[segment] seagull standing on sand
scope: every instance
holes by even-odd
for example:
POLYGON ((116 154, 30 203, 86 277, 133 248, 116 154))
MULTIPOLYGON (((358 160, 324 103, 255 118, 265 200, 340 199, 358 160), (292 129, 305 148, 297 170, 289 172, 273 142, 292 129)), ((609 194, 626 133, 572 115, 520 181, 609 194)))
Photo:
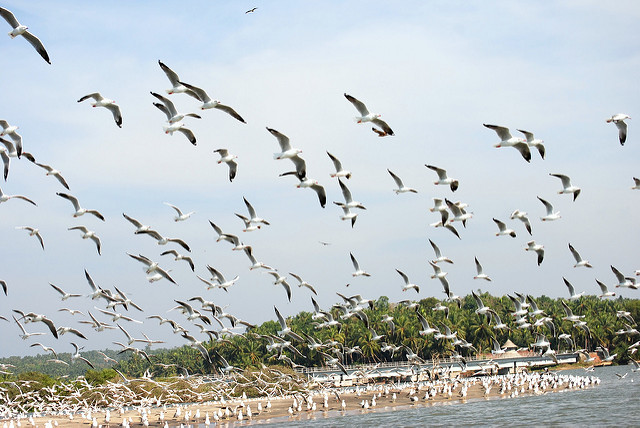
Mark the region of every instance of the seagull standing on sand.
POLYGON ((122 117, 121 112, 119 107, 114 100, 102 97, 99 92, 95 92, 84 96, 80 98, 77 102, 79 103, 89 98, 93 98, 92 107, 104 107, 110 110, 118 127, 122 128, 122 117))
POLYGON ((12 39, 20 35, 24 37, 36 50, 47 63, 51 64, 49 56, 42 43, 37 37, 28 31, 28 27, 21 25, 15 17, 12 12, 4 8, 0 7, 0 15, 13 27, 12 31, 8 33, 12 39))
POLYGON ((619 130, 619 140, 621 145, 625 145, 627 134, 627 125, 624 121, 632 118, 626 114, 620 113, 614 115, 606 120, 607 124, 613 122, 619 130))
POLYGON ((493 146, 497 148, 504 147, 512 147, 516 148, 527 162, 530 162, 531 158, 531 154, 528 145, 524 139, 515 137, 512 136, 508 128, 495 125, 483 124, 486 127, 495 131, 501 140, 493 146))
MULTIPOLYGON (((389 135, 393 136, 394 134, 392 130, 386 122, 380 119, 381 115, 379 114, 373 114, 369 112, 365 104, 354 97, 344 93, 344 95, 348 101, 352 103, 356 109, 357 109, 361 116, 355 118, 357 123, 370 122, 382 129, 385 135, 389 135)), ((377 135, 384 136, 379 134, 377 135)))

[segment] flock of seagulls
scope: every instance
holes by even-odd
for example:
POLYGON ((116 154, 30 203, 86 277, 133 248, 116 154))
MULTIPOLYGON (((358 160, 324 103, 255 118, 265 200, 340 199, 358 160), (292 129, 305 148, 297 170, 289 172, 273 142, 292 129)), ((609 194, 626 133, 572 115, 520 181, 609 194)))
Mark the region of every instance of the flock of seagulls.
MULTIPOLYGON (((23 340, 48 334, 27 332, 23 324, 42 323, 55 340, 68 333, 84 340, 108 330, 121 332, 127 343, 115 342, 124 351, 144 356, 151 365, 154 359, 135 343, 155 344, 163 341, 134 337, 119 322, 147 325, 152 318, 170 326, 186 345, 198 350, 205 361, 215 364, 224 376, 238 370, 221 356, 210 353, 206 342, 222 341, 230 335, 251 334, 237 332, 239 328, 254 328, 253 324, 227 312, 225 308, 199 295, 170 302, 188 324, 183 326, 177 321, 144 310, 116 286, 113 290, 97 285, 85 269, 85 277, 91 291, 87 294, 70 293, 49 282, 60 301, 74 302, 83 295, 104 305, 104 309, 94 305, 94 312, 109 317, 103 322, 90 312, 85 315, 75 308, 52 308, 85 317, 76 323, 90 326, 95 332, 90 335, 71 326, 57 326, 48 315, 13 308, 15 323, 21 331, 23 340), (132 308, 147 316, 143 322, 125 315, 120 311, 132 308)), ((376 331, 365 310, 372 307, 374 301, 359 294, 344 296, 337 292, 344 302, 334 305, 340 315, 321 309, 313 297, 327 292, 319 286, 314 286, 298 274, 288 273, 297 282, 298 290, 290 285, 285 272, 256 260, 253 247, 209 220, 212 242, 231 244, 231 250, 244 253, 251 263, 249 270, 261 269, 272 278, 275 286, 282 287, 288 303, 294 292, 310 293, 317 329, 340 326, 340 321, 354 316, 364 323, 373 341, 380 342, 386 336, 376 331)), ((239 274, 228 280, 219 268, 210 265, 200 266, 191 256, 177 251, 193 252, 191 246, 182 237, 169 237, 129 215, 122 213, 125 220, 136 228, 132 234, 151 237, 161 246, 171 248, 160 253, 163 264, 136 251, 125 253, 132 259, 141 263, 148 282, 164 281, 180 287, 164 263, 169 255, 184 268, 188 266, 193 276, 206 285, 203 291, 221 289, 225 292, 235 289, 239 274), (207 270, 206 278, 195 272, 207 270)), ((70 184, 56 168, 34 160, 32 153, 23 151, 23 143, 16 127, 1 119, 0 140, 5 182, 8 178, 11 158, 25 158, 54 177, 65 190, 55 194, 73 204, 73 219, 88 214, 106 223, 105 217, 99 210, 82 208, 78 198, 70 193, 70 184)), ((290 328, 280 311, 273 306, 280 329, 277 334, 254 339, 267 341, 267 349, 276 351, 272 358, 295 365, 283 351, 299 353, 293 344, 306 344, 311 349, 321 349, 325 365, 344 368, 345 356, 362 351, 333 345, 320 344, 311 336, 304 337, 290 328)), ((280 151, 273 154, 273 160, 292 169, 281 173, 280 178, 292 175, 298 180, 296 188, 310 188, 316 193, 321 208, 326 208, 327 194, 325 187, 307 175, 307 162, 285 134, 266 126, 267 132, 276 138, 280 151)), ((531 347, 542 349, 542 354, 554 354, 542 330, 548 327, 550 335, 557 336, 552 320, 543 318, 532 297, 524 294, 522 298, 509 295, 514 304, 514 327, 538 332, 537 340, 531 347)), ((339 158, 326 151, 335 171, 330 175, 345 200, 332 202, 343 210, 339 218, 355 228, 357 216, 367 210, 346 184, 358 171, 346 170, 339 158)), ((212 98, 201 88, 185 82, 169 66, 157 61, 172 86, 166 95, 185 94, 201 103, 200 110, 215 109, 246 125, 245 120, 235 109, 212 98)), ((451 200, 447 197, 436 197, 430 211, 440 218, 430 226, 446 228, 458 238, 462 237, 454 223, 465 229, 475 216, 466 202, 451 200)), ((536 149, 543 161, 547 153, 543 142, 528 131, 519 130, 526 138, 513 137, 509 129, 503 126, 483 124, 495 132, 500 140, 494 147, 514 147, 527 162, 531 162, 531 148, 536 149)), ((164 113, 167 119, 163 129, 166 134, 181 133, 195 146, 197 137, 182 121, 187 118, 203 119, 199 114, 178 112, 173 102, 157 92, 149 91, 157 101, 152 104, 164 113)), ((461 304, 462 298, 454 293, 442 266, 455 263, 443 254, 433 240, 428 239, 436 256, 428 262, 433 270, 431 277, 441 284, 444 297, 434 311, 448 311, 447 303, 461 304)), ((462 349, 476 349, 458 336, 454 326, 432 327, 424 314, 416 310, 416 318, 421 325, 420 335, 448 341, 462 349)), ((372 122, 374 133, 380 137, 395 136, 394 132, 379 114, 370 113, 364 102, 344 92, 344 97, 358 110, 357 123, 372 122)), ((22 35, 49 64, 49 57, 41 42, 6 9, 0 7, 0 13, 13 29, 9 34, 12 38, 22 35)), ((266 220, 258 216, 258 210, 243 196, 247 214, 234 213, 244 224, 243 233, 256 232, 282 219, 266 220)), ((91 98, 93 107, 104 107, 110 111, 118 128, 124 126, 120 106, 95 91, 78 99, 79 103, 91 98)), ((485 317, 495 330, 507 328, 497 313, 485 305, 476 293, 472 292, 477 308, 476 313, 485 317)), ((438 175, 434 185, 447 186, 452 193, 458 190, 461 183, 441 167, 424 164, 438 175)), ((237 157, 224 148, 214 150, 220 157, 218 164, 227 163, 230 183, 238 175, 237 157)), ((562 188, 558 193, 571 196, 574 202, 581 192, 568 175, 557 173, 548 174, 561 180, 562 188)), ((92 239, 98 255, 102 255, 102 239, 86 225, 73 225, 68 231, 80 231, 83 240, 92 239)), ((399 275, 398 290, 419 294, 426 286, 413 283, 402 269, 394 268, 399 275)), ((417 189, 406 186, 399 175, 387 169, 396 186, 393 190, 399 198, 418 193, 417 189)), ((617 124, 620 144, 626 143, 628 114, 617 114, 606 120, 617 124)), ((501 219, 492 218, 498 228, 495 236, 516 238, 518 232, 501 219)), ((635 279, 611 266, 619 286, 637 290, 635 279)), ((581 315, 575 315, 564 301, 565 317, 574 327, 589 331, 581 315)), ((523 223, 529 235, 534 236, 531 222, 527 212, 515 210, 509 219, 523 223)), ((559 220, 561 216, 548 201, 538 196, 547 213, 539 219, 544 222, 559 220)), ((544 262, 544 246, 530 239, 524 250, 536 253, 538 267, 544 262)), ((374 276, 361 267, 351 251, 352 278, 374 276)), ((81 355, 82 346, 69 342, 74 349, 70 362, 81 361, 93 368, 93 363, 81 355)), ((187 222, 194 214, 167 203, 175 212, 174 222, 187 222)), ((31 226, 16 226, 38 240, 43 251, 45 246, 40 230, 31 226)), ((592 268, 569 243, 569 250, 576 262, 574 268, 592 268)), ((26 196, 4 194, 0 188, 0 203, 18 198, 37 207, 35 202, 26 196)), ((568 300, 579 300, 585 292, 578 293, 567 279, 563 278, 569 293, 568 300)), ((492 282, 475 256, 476 279, 492 282)), ((57 350, 42 341, 29 344, 57 357, 57 350)), ((604 283, 596 279, 602 298, 615 296, 604 283)), ((411 348, 401 350, 411 362, 420 359, 411 348)), ((5 295, 15 290, 4 280, 0 280, 5 295)), ((387 315, 384 324, 394 329, 393 320, 387 315)), ((640 181, 634 177, 635 189, 640 189, 640 181)), ((612 358, 603 347, 604 358, 612 358)), ((630 321, 628 333, 636 322, 630 321)), ((499 346, 493 349, 497 355, 501 350, 499 346)), ((402 303, 408 305, 416 304, 408 300, 402 303)))

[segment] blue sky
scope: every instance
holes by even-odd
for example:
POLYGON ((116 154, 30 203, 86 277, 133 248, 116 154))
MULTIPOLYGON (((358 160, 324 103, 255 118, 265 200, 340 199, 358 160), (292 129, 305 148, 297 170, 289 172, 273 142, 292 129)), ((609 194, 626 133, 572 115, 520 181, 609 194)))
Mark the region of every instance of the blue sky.
MULTIPOLYGON (((326 308, 338 301, 337 292, 392 299, 442 297, 440 282, 431 279, 429 237, 456 263, 446 267, 453 292, 463 296, 478 288, 500 295, 516 291, 534 296, 568 297, 563 275, 580 291, 597 294, 596 277, 613 288, 612 264, 629 276, 638 268, 636 215, 640 192, 631 190, 640 152, 635 123, 638 107, 639 37, 636 30, 640 9, 635 2, 621 2, 613 10, 600 2, 403 2, 402 7, 390 2, 187 2, 177 9, 174 2, 115 2, 88 6, 85 2, 7 1, 3 5, 44 42, 53 63, 48 66, 24 40, 0 36, 0 48, 6 61, 0 81, 0 118, 19 126, 25 148, 39 161, 60 169, 83 206, 100 210, 108 220, 73 218, 71 205, 54 194, 65 189, 28 161, 12 159, 9 179, 0 186, 6 194, 23 194, 38 202, 38 208, 16 200, 0 205, 0 226, 3 239, 1 278, 9 283, 9 296, 0 296, 0 314, 9 318, 12 309, 48 314, 57 325, 78 326, 76 318, 56 311, 64 305, 98 314, 87 297, 61 302, 49 282, 75 293, 88 293, 84 268, 105 288, 119 287, 146 310, 137 319, 158 313, 189 325, 178 312, 167 313, 175 301, 201 295, 255 324, 274 318, 274 304, 285 316, 311 309, 309 290, 294 287, 291 304, 266 273, 248 270, 248 258, 216 240, 209 219, 253 246, 255 257, 284 273, 295 272, 316 286, 319 304, 326 308), (171 96, 179 111, 198 111, 204 118, 185 121, 199 140, 195 148, 181 134, 163 134, 164 115, 153 107, 150 91, 162 93, 171 86, 156 62, 160 59, 182 78, 235 108, 247 121, 246 126, 219 111, 199 111, 199 102, 181 94, 171 96), (123 212, 155 227, 163 235, 183 238, 191 246, 197 274, 205 277, 207 263, 238 281, 229 291, 208 291, 183 263, 158 254, 165 250, 148 237, 135 235, 123 212), (329 203, 322 210, 312 190, 295 188, 296 179, 277 175, 291 169, 290 162, 272 160, 279 147, 265 127, 274 128, 290 137, 293 146, 302 148, 309 175, 325 186, 329 203), (511 148, 494 149, 498 137, 483 122, 528 130, 546 142, 546 161, 535 153, 529 165, 511 148), (466 202, 474 215, 458 239, 448 232, 428 226, 439 218, 428 210, 435 196, 466 202), (339 157, 354 176, 345 183, 364 206, 353 229, 339 218, 343 211, 331 203, 342 199, 326 150, 339 157), (397 136, 379 139, 368 126, 354 123, 355 109, 342 95, 346 92, 358 98, 390 124, 397 136), (164 281, 148 284, 140 265, 126 253, 145 255, 171 270, 179 286, 164 281), (124 120, 122 130, 116 127, 109 112, 76 100, 96 90, 120 104, 124 120), (243 195, 271 225, 247 234, 234 213, 246 214, 243 195), (213 150, 225 147, 238 156, 238 175, 232 184, 213 150), (628 140, 624 148, 617 142, 617 130, 604 119, 619 111, 630 115, 628 140), (432 184, 436 175, 423 164, 439 165, 461 181, 457 192, 432 184), (584 190, 576 201, 557 193, 561 186, 549 173, 563 173, 584 190), (68 227, 82 224, 97 232, 103 242, 103 255, 68 227), (545 262, 538 268, 534 256, 522 250, 531 238, 546 246, 545 262), (549 200, 563 216, 558 222, 541 223, 544 208, 536 196, 549 200), (527 211, 532 221, 533 239, 509 215, 516 209, 527 211), (389 168, 420 193, 395 195, 389 168), (187 222, 175 223, 165 201, 197 213, 187 222), (594 269, 574 269, 568 242, 593 263, 594 269), (397 268, 422 287, 419 295, 402 291, 397 268), (38 226, 45 240, 46 251, 16 225, 38 226), (373 277, 351 278, 350 251, 373 277), (517 231, 517 238, 496 237, 495 216, 517 231), (476 255, 494 282, 474 282, 476 255)), ((7 339, 0 355, 33 354, 14 324, 0 323, 0 334, 7 339)), ((140 326, 123 324, 136 338, 145 333, 175 346, 184 342, 166 327, 147 322, 140 326)), ((96 333, 81 327, 89 336, 87 349, 102 349, 123 338, 120 332, 96 333)), ((68 338, 40 340, 62 352, 72 350, 68 338)), ((637 291, 617 290, 623 296, 636 297, 637 291)), ((44 332, 42 324, 27 328, 44 332)))

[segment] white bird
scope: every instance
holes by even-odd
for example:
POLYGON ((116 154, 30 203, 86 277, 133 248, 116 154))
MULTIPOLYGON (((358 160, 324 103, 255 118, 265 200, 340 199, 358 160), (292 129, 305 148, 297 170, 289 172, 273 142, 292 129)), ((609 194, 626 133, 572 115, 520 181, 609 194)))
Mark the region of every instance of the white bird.
POLYGON ((84 96, 80 98, 77 102, 81 102, 89 98, 93 98, 92 107, 104 107, 110 110, 118 127, 122 128, 122 117, 121 112, 119 107, 114 100, 102 97, 99 92, 95 92, 84 96))
POLYGON ((486 315, 489 311, 490 313, 491 309, 483 304, 483 303, 480 297, 473 291, 472 290, 472 295, 475 300, 478 307, 475 312, 476 314, 481 315, 486 315))
POLYGON ((516 235, 516 232, 512 229, 507 227, 505 223, 495 218, 493 218, 493 220, 497 225, 500 231, 496 233, 496 236, 504 235, 508 235, 515 239, 516 235))
POLYGON ((501 140, 493 146, 497 148, 504 147, 512 147, 516 148, 527 162, 530 162, 531 158, 531 154, 528 145, 524 139, 512 136, 508 128, 495 125, 483 124, 486 127, 495 131, 501 140))
POLYGON ((244 249, 244 251, 247 256, 251 262, 250 270, 261 268, 263 268, 269 270, 274 270, 272 267, 265 264, 256 260, 254 256, 252 255, 252 251, 251 247, 249 247, 244 249))
POLYGON ((616 293, 614 292, 609 291, 607 286, 603 283, 597 279, 596 280, 596 281, 601 290, 602 294, 598 296, 598 297, 602 299, 606 297, 612 297, 616 295, 616 293))
POLYGON ((419 331, 419 334, 423 336, 435 333, 439 333, 439 330, 436 328, 432 328, 429 324, 427 320, 420 312, 416 310, 416 313, 419 320, 421 324, 422 330, 419 331))
POLYGON ((85 214, 91 214, 103 221, 105 221, 104 217, 99 211, 91 209, 86 209, 81 207, 78 200, 75 196, 69 194, 57 192, 56 194, 61 197, 71 202, 75 210, 73 217, 79 217, 85 214))
POLYGON ((180 113, 177 111, 173 102, 159 94, 154 92, 150 92, 152 96, 153 96, 162 102, 162 104, 154 103, 154 105, 164 113, 167 117, 168 123, 173 124, 179 122, 186 117, 191 117, 201 119, 201 116, 194 113, 180 113))
POLYGON ((616 288, 621 287, 635 289, 639 288, 636 284, 636 279, 632 277, 625 277, 618 269, 611 265, 611 269, 615 276, 618 281, 616 288))
POLYGON ((576 261, 576 264, 572 267, 578 267, 583 266, 588 268, 592 268, 592 265, 588 262, 590 261, 582 259, 579 253, 575 250, 573 246, 569 243, 569 249, 571 253, 576 261))
POLYGON ((71 294, 66 292, 59 287, 51 283, 49 283, 51 287, 61 294, 61 300, 64 301, 72 297, 80 297, 83 295, 79 294, 71 294))
POLYGON ((176 93, 184 93, 196 99, 199 99, 195 92, 189 89, 180 83, 179 76, 171 69, 159 60, 158 59, 158 63, 163 71, 166 75, 172 85, 172 88, 165 91, 170 95, 176 93))
POLYGON ((473 277, 475 278, 473 279, 483 279, 491 282, 491 278, 487 275, 483 273, 483 268, 476 256, 474 259, 477 272, 477 275, 473 277))
POLYGON ((545 155, 545 152, 544 141, 539 139, 535 139, 534 134, 530 132, 523 130, 518 129, 518 131, 524 134, 525 135, 527 144, 530 148, 533 147, 537 149, 542 159, 544 159, 545 155))
POLYGON ((218 282, 218 288, 223 288, 226 292, 228 288, 235 284, 238 280, 240 276, 235 276, 232 280, 227 280, 222 273, 209 265, 207 265, 207 268, 214 280, 218 282))
POLYGON ((13 142, 8 141, 0 138, 0 140, 7 149, 8 151, 7 156, 13 157, 15 151, 15 157, 21 158, 23 148, 22 145, 22 136, 15 131, 19 128, 17 126, 13 126, 8 124, 7 120, 0 120, 0 126, 2 129, 0 132, 0 136, 9 136, 13 142))
POLYGON ((76 226, 68 228, 68 230, 81 230, 83 233, 82 238, 85 239, 89 239, 93 240, 96 245, 98 254, 101 255, 101 243, 100 238, 96 235, 94 231, 90 231, 89 229, 84 226, 80 225, 81 226, 76 226))
POLYGON ((626 114, 618 113, 607 119, 606 120, 607 123, 614 123, 618 129, 619 133, 619 139, 621 146, 626 142, 627 132, 627 125, 624 121, 627 119, 631 119, 631 117, 626 114))
POLYGON ((574 202, 579 195, 581 191, 580 187, 573 186, 569 177, 562 174, 558 174, 550 173, 549 175, 559 178, 561 180, 563 188, 562 190, 558 191, 558 194, 573 194, 574 202))
POLYGON ((231 107, 226 105, 221 104, 219 100, 212 100, 203 89, 194 86, 183 82, 178 82, 192 91, 203 104, 200 108, 203 110, 208 109, 214 108, 225 112, 233 117, 242 123, 246 123, 244 119, 231 107))
MULTIPOLYGON (((358 208, 363 210, 367 210, 362 203, 353 200, 351 192, 347 186, 338 178, 338 182, 340 186, 345 202, 344 206, 348 208, 358 208)), ((335 203, 339 205, 338 203, 334 202, 335 203)))
POLYGON ((334 165, 336 172, 330 174, 330 177, 335 178, 346 177, 344 178, 350 179, 351 175, 352 175, 351 171, 345 170, 342 165, 339 159, 327 151, 327 153, 334 165))
POLYGON ((43 239, 40 233, 39 229, 28 226, 19 226, 15 228, 21 230, 26 230, 29 232, 29 236, 36 236, 36 237, 40 243, 43 250, 45 249, 43 239))
POLYGON ((276 271, 267 271, 266 273, 270 274, 271 275, 275 278, 274 285, 282 285, 284 288, 287 294, 288 300, 291 301, 291 287, 286 281, 286 277, 282 276, 276 271))
POLYGON ((454 192, 458 189, 459 185, 459 181, 454 178, 448 177, 446 170, 432 165, 425 164, 426 167, 436 172, 438 176, 438 180, 433 183, 439 185, 449 185, 452 192, 454 192))
POLYGON ((0 15, 13 27, 12 31, 8 33, 12 39, 21 35, 30 43, 47 63, 51 64, 49 56, 42 43, 37 37, 28 31, 28 27, 21 25, 15 17, 12 12, 4 8, 0 7, 0 15))
POLYGON ((194 263, 191 257, 183 255, 179 253, 176 250, 172 249, 163 252, 160 254, 161 256, 165 255, 170 254, 174 256, 174 261, 176 261, 183 260, 188 262, 192 271, 194 271, 194 263))
POLYGON ((529 234, 532 235, 531 226, 527 213, 516 209, 511 215, 510 217, 513 221, 513 219, 517 219, 523 222, 529 234))
POLYGON ((536 197, 544 204, 546 211, 546 215, 539 218, 543 221, 553 221, 561 218, 559 211, 555 212, 553 210, 553 205, 548 202, 540 197, 536 197))
MULTIPOLYGON (((364 103, 353 97, 345 93, 344 94, 348 101, 352 103, 356 109, 357 109, 361 116, 355 118, 357 123, 370 122, 382 129, 385 135, 389 135, 393 136, 395 134, 386 122, 380 119, 381 115, 379 114, 374 114, 370 113, 364 103)), ((381 134, 377 134, 381 136, 381 134)))
POLYGON ((229 169, 229 179, 231 183, 235 177, 237 173, 237 166, 238 168, 237 162, 233 159, 237 159, 237 156, 229 153, 227 149, 218 149, 213 152, 220 154, 220 159, 216 162, 219 164, 226 163, 229 169))
POLYGON ((567 287, 570 294, 569 300, 578 300, 583 294, 584 296, 584 291, 580 293, 576 294, 575 289, 571 283, 565 278, 563 277, 564 282, 567 287))
POLYGON ((527 251, 532 251, 536 252, 537 256, 537 262, 538 266, 540 266, 543 260, 544 256, 544 246, 539 244, 536 244, 536 242, 532 240, 532 241, 527 242, 527 247, 525 247, 526 252, 527 251))
POLYGON ((343 211, 343 215, 339 217, 342 220, 350 220, 352 228, 354 227, 357 217, 358 214, 352 211, 351 210, 346 204, 339 202, 335 202, 333 203, 341 207, 343 211))
POLYGON ((260 217, 258 217, 254 208, 247 200, 244 196, 243 200, 247 208, 249 215, 249 221, 252 223, 256 224, 261 223, 261 224, 270 225, 270 223, 264 219, 260 217))
POLYGON ((141 231, 138 233, 143 234, 150 236, 156 240, 158 245, 165 245, 170 242, 177 243, 187 251, 191 251, 189 247, 183 239, 177 238, 164 237, 154 230, 150 229, 148 230, 141 231))
POLYGON ((402 290, 403 292, 408 290, 413 289, 418 293, 420 292, 419 287, 419 286, 415 284, 410 282, 408 276, 401 271, 397 269, 396 270, 399 275, 403 278, 405 285, 403 285, 402 290))
POLYGON ((34 207, 38 205, 30 199, 24 196, 20 195, 8 195, 4 193, 3 192, 1 188, 0 189, 0 203, 2 203, 14 198, 21 199, 26 201, 34 205, 34 207))
POLYGON ((267 127, 266 129, 276 138, 278 142, 282 152, 276 153, 273 154, 274 160, 289 159, 293 161, 296 166, 297 174, 299 178, 305 177, 306 173, 303 168, 298 168, 299 163, 301 165, 305 162, 298 156, 303 150, 297 148, 293 148, 290 143, 290 139, 285 135, 274 129, 267 127))
POLYGON ((123 217, 132 224, 136 227, 135 234, 138 234, 142 232, 147 231, 152 229, 151 226, 145 225, 136 219, 127 215, 123 212, 123 217))
POLYGON ((444 279, 448 272, 443 271, 439 266, 434 263, 430 261, 429 262, 429 263, 432 267, 435 273, 431 275, 431 279, 435 279, 436 278, 440 279, 444 279))
POLYGON ((435 253, 436 258, 431 261, 435 264, 436 264, 440 262, 446 262, 452 264, 453 264, 453 261, 449 258, 445 256, 442 255, 441 251, 437 245, 430 239, 429 240, 429 241, 435 253))
POLYGON ((190 129, 186 128, 186 125, 182 122, 175 122, 177 123, 172 123, 167 126, 163 126, 163 129, 166 135, 167 134, 173 135, 174 132, 179 132, 186 136, 190 143, 197 146, 197 140, 194 134, 190 129))
POLYGON ((404 193, 408 192, 417 193, 417 190, 409 187, 405 186, 402 181, 398 176, 388 169, 387 170, 392 177, 396 184, 398 188, 393 191, 397 194, 404 193))
POLYGON ((365 276, 367 277, 371 276, 370 274, 360 268, 359 264, 356 259, 353 255, 354 254, 350 253, 350 257, 354 268, 355 270, 352 274, 353 277, 361 276, 365 276))
POLYGON ((54 176, 66 189, 70 189, 66 181, 62 175, 61 176, 61 172, 50 166, 45 164, 37 163, 39 162, 34 162, 36 165, 46 170, 46 175, 49 176, 54 176))
POLYGON ((168 273, 168 272, 159 267, 157 263, 152 261, 146 257, 141 255, 136 256, 132 254, 126 253, 131 257, 136 260, 142 263, 147 267, 145 270, 147 274, 151 274, 152 272, 156 272, 160 274, 165 278, 174 284, 178 285, 168 273))
POLYGON ((2 158, 3 164, 3 172, 4 180, 6 181, 8 176, 10 164, 10 158, 7 151, 4 147, 0 147, 0 157, 2 158))
POLYGON ((315 289, 311 284, 304 280, 298 275, 291 272, 288 273, 292 276, 299 282, 298 287, 305 287, 307 288, 316 295, 317 295, 317 293, 315 289))
POLYGON ((177 216, 173 217, 175 222, 184 221, 191 217, 195 212, 183 213, 178 207, 171 204, 167 202, 164 202, 164 204, 172 208, 176 211, 177 215, 177 216))
POLYGON ((631 187, 632 190, 640 190, 640 179, 633 177, 634 182, 634 186, 631 187))
POLYGON ((453 218, 449 219, 449 223, 453 223, 455 221, 461 221, 464 227, 466 227, 466 220, 467 220, 473 217, 473 214, 465 211, 463 207, 462 209, 459 204, 453 202, 447 199, 444 199, 447 205, 453 214, 453 218))
POLYGON ((326 192, 323 186, 319 184, 317 180, 308 177, 300 178, 296 171, 291 171, 283 173, 279 176, 294 175, 299 179, 299 184, 295 186, 298 188, 310 188, 315 191, 318 197, 321 206, 323 209, 326 205, 327 195, 326 197, 326 192))

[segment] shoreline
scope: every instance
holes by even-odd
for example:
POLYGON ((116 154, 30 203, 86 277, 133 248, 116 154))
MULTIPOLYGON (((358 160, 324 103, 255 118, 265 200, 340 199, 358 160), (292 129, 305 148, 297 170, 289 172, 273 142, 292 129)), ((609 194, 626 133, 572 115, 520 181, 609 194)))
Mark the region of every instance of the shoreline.
MULTIPOLYGON (((599 379, 589 376, 563 375, 554 372, 513 375, 499 375, 480 378, 451 379, 404 384, 399 387, 389 384, 352 388, 333 388, 269 399, 265 397, 173 405, 164 407, 141 407, 125 410, 111 410, 107 420, 107 409, 100 409, 96 412, 74 415, 73 419, 63 415, 33 417, 33 423, 38 427, 56 426, 62 428, 85 426, 121 426, 142 427, 146 418, 148 426, 161 426, 178 427, 182 425, 206 426, 207 415, 210 425, 227 424, 224 426, 246 425, 254 423, 267 424, 330 418, 372 412, 401 411, 416 407, 462 404, 470 401, 514 398, 520 396, 540 395, 594 386, 599 383, 599 379)), ((23 423, 31 424, 31 419, 23 419, 23 423)))

